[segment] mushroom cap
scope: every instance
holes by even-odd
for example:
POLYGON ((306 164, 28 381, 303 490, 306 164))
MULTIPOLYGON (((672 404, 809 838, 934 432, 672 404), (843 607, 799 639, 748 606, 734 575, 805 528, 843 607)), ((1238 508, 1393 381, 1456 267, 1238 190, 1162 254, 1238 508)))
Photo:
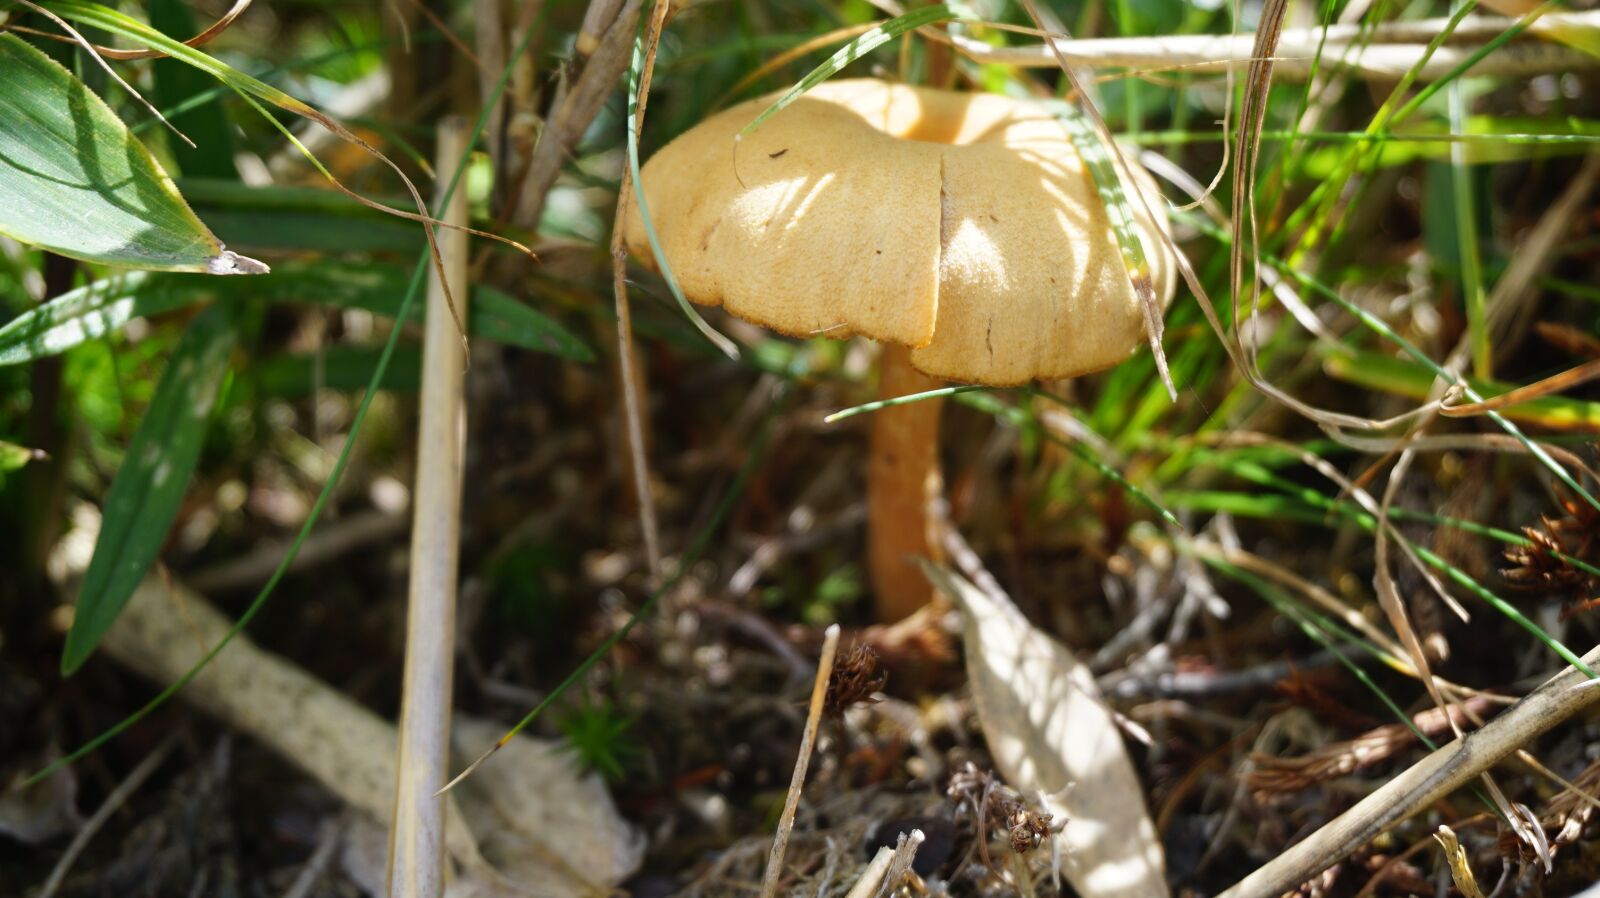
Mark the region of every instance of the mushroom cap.
MULTIPOLYGON (((1127 358, 1144 339, 1144 314, 1093 180, 1062 124, 1039 105, 1006 97, 905 86, 872 79, 825 81, 737 141, 738 132, 772 103, 776 95, 744 103, 712 116, 671 142, 645 163, 640 178, 664 254, 687 298, 793 336, 865 336, 912 347, 911 364, 937 378, 996 385, 1075 376, 1113 366, 1127 358)), ((1146 172, 1136 169, 1135 179, 1156 219, 1130 190, 1129 197, 1158 298, 1164 306, 1173 296, 1175 262, 1158 233, 1168 231, 1163 202, 1146 172)), ((632 252, 655 265, 639 213, 633 206, 626 217, 626 242, 632 252)))

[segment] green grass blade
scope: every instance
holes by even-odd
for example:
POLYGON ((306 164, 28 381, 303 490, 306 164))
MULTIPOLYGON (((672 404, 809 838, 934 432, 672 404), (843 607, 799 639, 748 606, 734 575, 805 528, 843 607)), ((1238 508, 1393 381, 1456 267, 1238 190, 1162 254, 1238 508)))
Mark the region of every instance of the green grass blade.
MULTIPOLYGON (((1393 537, 1408 546, 1421 560, 1487 603, 1497 611, 1532 635, 1563 660, 1592 678, 1600 677, 1585 664, 1579 656, 1524 615, 1518 609, 1478 582, 1467 573, 1426 548, 1397 533, 1393 537)), ((1325 516, 1314 523, 1329 524, 1329 513, 1354 523, 1370 533, 1376 531, 1377 521, 1375 517, 1352 502, 1328 497, 1309 487, 1292 482, 1263 468, 1255 462, 1236 462, 1223 464, 1231 472, 1248 480, 1283 492, 1323 511, 1325 516)), ((1391 517, 1401 517, 1395 513, 1391 508, 1391 517)))
POLYGON ((1177 398, 1167 361, 1160 345, 1162 330, 1162 309, 1155 294, 1150 267, 1136 227, 1136 220, 1111 151, 1087 116, 1073 103, 1051 104, 1057 119, 1064 127, 1090 173, 1115 235, 1129 280, 1144 309, 1149 340, 1159 375, 1172 401, 1177 398))
POLYGON ((265 270, 259 263, 228 268, 221 244, 193 212, 143 143, 131 134, 108 106, 67 70, 13 34, 0 34, 0 72, 5 72, 4 89, 0 91, 0 183, 4 184, 5 202, 0 203, 0 234, 83 261, 146 269, 225 273, 265 270))
POLYGON ((43 5, 64 18, 95 27, 136 42, 171 58, 188 64, 210 75, 228 86, 300 115, 320 119, 321 114, 304 102, 205 53, 167 36, 149 25, 103 5, 75 0, 54 0, 43 5))
POLYGON ((638 149, 639 133, 638 110, 643 64, 643 32, 635 40, 628 76, 626 128, 626 153, 638 212, 657 266, 665 283, 685 316, 705 338, 730 359, 739 359, 739 349, 731 340, 710 326, 693 306, 682 291, 660 244, 642 184, 638 149))
POLYGON ((964 385, 938 388, 913 394, 868 402, 832 413, 824 417, 824 423, 834 423, 857 415, 936 398, 941 398, 979 391, 994 391, 995 388, 976 385, 964 385))
MULTIPOLYGON (((1416 345, 1368 310, 1348 300, 1336 290, 1273 254, 1263 252, 1260 257, 1298 285, 1338 305, 1368 329, 1394 344, 1435 376, 1452 385, 1459 386, 1467 400, 1475 403, 1484 401, 1484 395, 1467 380, 1449 371, 1433 360, 1416 345)), ((1600 502, 1539 444, 1526 436, 1519 427, 1500 412, 1488 411, 1485 417, 1526 448, 1531 455, 1577 496, 1596 509, 1600 509, 1600 502)), ((1221 241, 1227 242, 1232 238, 1199 216, 1186 216, 1186 220, 1203 232, 1221 241)))
MULTIPOLYGON (((1041 426, 1021 409, 1001 403, 988 391, 958 393, 956 401, 1005 420, 1013 425, 1036 432, 1046 440, 1067 450, 1092 467, 1103 477, 1119 485, 1138 501, 1157 513, 1165 522, 1182 530, 1182 524, 1168 508, 1148 492, 1130 481, 1119 471, 1079 440, 1063 438, 1050 429, 1041 426)), ((1059 402, 1056 396, 1037 390, 1034 394, 1059 402)))
MULTIPOLYGON (((52 356, 115 331, 132 318, 150 316, 210 300, 232 303, 254 300, 311 303, 341 308, 356 308, 393 318, 400 314, 407 278, 405 271, 390 265, 372 264, 357 268, 323 263, 285 267, 267 279, 200 279, 181 274, 136 272, 104 279, 75 289, 29 311, 0 328, 0 367, 52 356)), ((467 323, 471 335, 580 362, 593 361, 593 351, 561 324, 536 309, 488 286, 475 286, 467 323)), ((407 313, 408 320, 421 322, 423 309, 413 305, 407 313)))
POLYGON ((63 651, 62 672, 69 675, 82 665, 119 614, 160 551, 199 458, 211 410, 224 377, 236 339, 233 312, 226 306, 212 306, 195 318, 170 359, 105 500, 100 532, 77 598, 76 611, 63 651))
POLYGON ((741 130, 740 137, 753 132, 769 118, 793 102, 805 93, 877 47, 903 34, 928 25, 957 18, 957 13, 946 3, 915 10, 884 22, 877 27, 851 40, 826 61, 811 71, 741 130))

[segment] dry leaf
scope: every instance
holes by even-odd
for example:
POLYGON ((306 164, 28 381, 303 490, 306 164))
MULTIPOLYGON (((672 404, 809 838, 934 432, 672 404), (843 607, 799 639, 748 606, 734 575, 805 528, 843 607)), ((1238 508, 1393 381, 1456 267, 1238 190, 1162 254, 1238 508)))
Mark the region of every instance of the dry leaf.
POLYGON ((924 563, 929 578, 964 610, 967 667, 984 734, 998 769, 1012 786, 1027 793, 1039 793, 1047 811, 1066 826, 1054 839, 1064 855, 1063 870, 1082 898, 1149 898, 1167 895, 1162 846, 1146 809, 1142 787, 1114 722, 1089 673, 1066 648, 1032 626, 1006 597, 989 595, 952 571, 924 563))
MULTIPOLYGON (((449 896, 567 898, 604 895, 638 868, 644 849, 644 838, 618 814, 602 782, 595 775, 580 776, 570 756, 551 743, 520 736, 479 772, 448 795, 447 846, 461 869, 448 891, 449 896)), ((397 734, 393 724, 296 666, 239 635, 179 695, 272 747, 351 805, 379 821, 387 821, 392 806, 397 734)), ((102 644, 109 655, 162 685, 175 681, 225 634, 231 622, 194 592, 154 577, 145 579, 102 644)), ((457 754, 473 758, 501 735, 501 726, 459 717, 454 728, 457 754)))

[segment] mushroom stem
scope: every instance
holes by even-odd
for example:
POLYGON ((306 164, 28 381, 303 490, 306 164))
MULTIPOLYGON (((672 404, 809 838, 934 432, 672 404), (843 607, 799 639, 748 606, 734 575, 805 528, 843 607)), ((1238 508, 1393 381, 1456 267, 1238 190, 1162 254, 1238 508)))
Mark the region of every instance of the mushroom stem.
MULTIPOLYGON (((917 611, 930 600, 934 591, 913 559, 943 560, 937 539, 931 538, 928 513, 929 499, 943 492, 938 453, 938 430, 943 398, 933 398, 880 410, 873 415, 869 485, 869 567, 877 619, 882 622, 895 622, 917 611)), ((880 359, 879 399, 888 399, 937 388, 943 383, 918 371, 910 364, 910 348, 886 343, 880 359)))

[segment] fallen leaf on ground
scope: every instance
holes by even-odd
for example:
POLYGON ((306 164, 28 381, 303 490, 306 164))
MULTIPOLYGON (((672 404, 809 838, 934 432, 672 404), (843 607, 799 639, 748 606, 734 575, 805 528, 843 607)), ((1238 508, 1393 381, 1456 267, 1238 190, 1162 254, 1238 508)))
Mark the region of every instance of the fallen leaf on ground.
POLYGON ((951 570, 924 563, 929 578, 962 608, 968 673, 984 734, 997 768, 1011 785, 1027 794, 1036 793, 1057 822, 1065 824, 1055 837, 1067 878, 1082 898, 1153 898, 1167 895, 1162 846, 1145 806, 1143 790, 1114 721, 1102 702, 1090 672, 1065 647, 1034 627, 1004 595, 990 595, 951 570))

